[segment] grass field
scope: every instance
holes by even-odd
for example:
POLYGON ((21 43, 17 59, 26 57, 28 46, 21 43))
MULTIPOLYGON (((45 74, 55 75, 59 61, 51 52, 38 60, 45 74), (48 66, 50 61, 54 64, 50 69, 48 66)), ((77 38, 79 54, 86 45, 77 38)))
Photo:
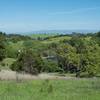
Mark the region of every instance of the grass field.
POLYGON ((47 40, 42 41, 42 43, 57 43, 64 40, 70 40, 72 38, 68 36, 61 36, 63 37, 59 37, 51 38, 47 40))
POLYGON ((38 37, 43 38, 44 38, 57 35, 57 33, 47 34, 43 33, 41 34, 34 34, 28 35, 31 37, 37 39, 38 37))
POLYGON ((0 100, 100 100, 100 79, 70 79, 68 80, 35 80, 28 82, 29 81, 23 82, 18 83, 14 81, 1 81, 0 84, 0 100))

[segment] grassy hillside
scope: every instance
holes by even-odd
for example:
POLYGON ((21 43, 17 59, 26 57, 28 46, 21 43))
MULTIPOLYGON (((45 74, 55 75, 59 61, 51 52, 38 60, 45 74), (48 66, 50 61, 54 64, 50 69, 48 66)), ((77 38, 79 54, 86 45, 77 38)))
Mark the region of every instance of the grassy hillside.
POLYGON ((9 82, 11 81, 7 82, 1 81, 0 84, 0 99, 3 100, 100 100, 100 84, 97 83, 100 83, 100 80, 94 79, 82 79, 76 80, 76 79, 74 80, 36 80, 29 82, 15 83, 17 82, 9 82))
POLYGON ((60 37, 56 37, 48 39, 43 41, 42 43, 57 43, 64 40, 70 40, 72 38, 69 36, 60 36, 62 37, 58 36, 60 37))
POLYGON ((34 34, 28 35, 32 38, 37 39, 38 37, 43 38, 44 38, 57 35, 57 33, 47 34, 43 33, 45 34, 34 34))
POLYGON ((11 65, 15 60, 14 58, 6 58, 1 62, 0 63, 0 69, 9 69, 9 68, 11 65))
POLYGON ((30 73, 30 71, 35 72, 59 72, 72 73, 76 74, 76 77, 91 77, 98 75, 100 72, 100 67, 99 69, 100 63, 100 32, 94 33, 93 35, 91 34, 83 34, 79 33, 67 34, 33 34, 29 37, 30 36, 25 36, 21 35, 13 34, 8 35, 1 32, 0 37, 1 37, 0 42, 1 40, 0 48, 1 46, 0 53, 0 57, 1 61, 5 59, 5 58, 18 59, 13 64, 9 64, 5 63, 8 62, 5 60, 1 65, 2 69, 4 67, 7 65, 9 69, 9 65, 11 69, 11 70, 18 71, 24 71, 30 73), (29 67, 32 66, 31 68, 29 67), (27 68, 22 68, 25 67, 27 68), (83 74, 84 72, 84 76, 83 74))

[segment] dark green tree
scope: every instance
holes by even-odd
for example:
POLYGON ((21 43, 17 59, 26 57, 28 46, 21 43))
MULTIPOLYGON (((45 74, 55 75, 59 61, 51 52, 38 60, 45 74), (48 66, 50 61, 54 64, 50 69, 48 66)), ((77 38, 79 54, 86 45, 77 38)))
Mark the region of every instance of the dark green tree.
POLYGON ((5 58, 6 53, 5 52, 5 42, 6 38, 5 37, 5 33, 0 32, 0 61, 4 60, 2 59, 5 58))
POLYGON ((33 74, 37 74, 41 72, 43 64, 43 62, 39 54, 34 54, 36 53, 32 52, 32 50, 26 49, 27 50, 23 50, 23 51, 19 53, 17 61, 14 62, 11 67, 12 70, 20 72, 21 71, 23 71, 27 73, 33 74))

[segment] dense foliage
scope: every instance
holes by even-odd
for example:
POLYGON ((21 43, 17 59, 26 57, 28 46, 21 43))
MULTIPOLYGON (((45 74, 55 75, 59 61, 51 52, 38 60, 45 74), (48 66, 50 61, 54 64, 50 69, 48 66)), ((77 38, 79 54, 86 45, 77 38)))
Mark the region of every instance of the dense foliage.
POLYGON ((2 59, 5 58, 5 44, 6 38, 5 37, 5 33, 0 32, 0 61, 4 60, 2 59))
POLYGON ((39 54, 36 54, 30 50, 26 49, 24 50, 20 52, 19 52, 17 60, 12 64, 11 69, 19 72, 22 71, 27 72, 25 73, 38 74, 40 72, 41 72, 43 64, 43 62, 39 54))
MULTIPOLYGON (((82 33, 75 33, 67 35, 65 34, 59 34, 53 35, 55 36, 49 34, 47 38, 47 33, 45 38, 42 37, 34 38, 34 35, 32 35, 32 37, 20 35, 15 35, 13 34, 7 35, 4 33, 0 32, 0 60, 2 61, 5 57, 8 58, 12 58, 16 60, 12 65, 10 68, 13 70, 20 71, 24 71, 28 73, 35 74, 41 72, 58 72, 75 73, 77 77, 84 76, 92 76, 99 75, 100 73, 100 32, 94 33, 80 34, 82 33)), ((35 36, 36 37, 36 33, 35 36)))

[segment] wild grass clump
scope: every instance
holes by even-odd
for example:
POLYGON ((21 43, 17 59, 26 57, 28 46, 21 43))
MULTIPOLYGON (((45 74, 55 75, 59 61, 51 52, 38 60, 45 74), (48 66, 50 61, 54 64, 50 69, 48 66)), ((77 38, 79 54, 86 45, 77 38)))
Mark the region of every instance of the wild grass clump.
POLYGON ((91 82, 92 88, 96 90, 100 90, 100 80, 96 79, 94 79, 96 80, 91 82))
POLYGON ((52 93, 54 90, 53 84, 49 82, 51 81, 47 79, 42 83, 41 89, 40 87, 40 92, 42 93, 46 92, 44 93, 52 93))

